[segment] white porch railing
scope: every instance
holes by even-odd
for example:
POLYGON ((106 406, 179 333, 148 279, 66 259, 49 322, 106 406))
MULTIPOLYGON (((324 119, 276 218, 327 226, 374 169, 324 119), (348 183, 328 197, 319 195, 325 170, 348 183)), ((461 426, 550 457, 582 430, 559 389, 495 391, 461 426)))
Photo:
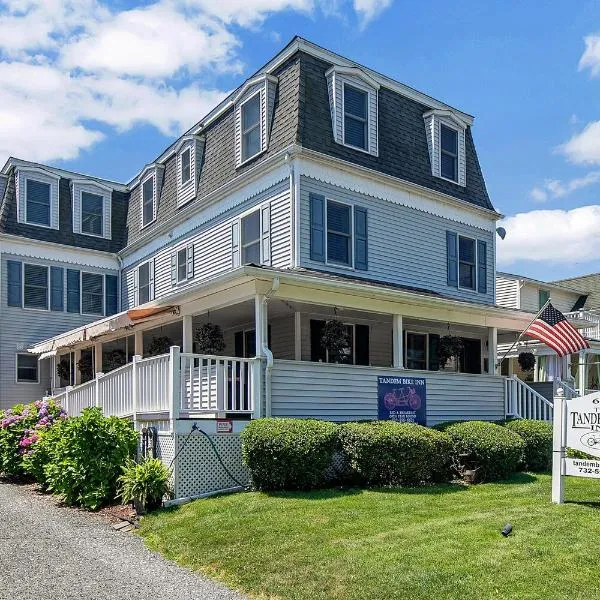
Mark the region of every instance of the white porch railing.
POLYGON ((533 419, 551 421, 553 417, 553 404, 543 396, 515 376, 505 379, 505 390, 506 416, 525 419, 533 419))
POLYGON ((191 354, 181 354, 178 347, 173 347, 169 354, 143 359, 136 356, 131 363, 105 374, 99 373, 92 381, 70 388, 55 396, 70 416, 79 416, 85 408, 95 406, 101 407, 105 415, 136 418, 140 415, 167 415, 172 421, 180 416, 189 417, 196 414, 209 413, 217 415, 226 413, 259 415, 260 403, 254 400, 261 397, 261 360, 191 354))
POLYGON ((573 320, 581 322, 589 323, 589 326, 579 330, 580 332, 585 338, 592 339, 600 339, 600 316, 596 310, 580 310, 578 311, 565 312, 565 316, 573 320))

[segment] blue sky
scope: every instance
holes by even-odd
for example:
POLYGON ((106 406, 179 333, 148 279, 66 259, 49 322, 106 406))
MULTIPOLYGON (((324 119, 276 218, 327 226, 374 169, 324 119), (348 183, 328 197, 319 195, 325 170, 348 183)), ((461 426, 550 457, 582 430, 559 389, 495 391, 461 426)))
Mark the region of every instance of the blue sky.
POLYGON ((506 241, 498 240, 499 268, 547 280, 600 271, 600 51, 600 1, 539 3, 462 1, 459 5, 441 1, 359 0, 118 0, 0 0, 0 161, 11 154, 125 182, 162 151, 174 137, 204 115, 226 93, 265 62, 297 34, 399 80, 476 116, 473 134, 492 201, 505 216, 506 241))

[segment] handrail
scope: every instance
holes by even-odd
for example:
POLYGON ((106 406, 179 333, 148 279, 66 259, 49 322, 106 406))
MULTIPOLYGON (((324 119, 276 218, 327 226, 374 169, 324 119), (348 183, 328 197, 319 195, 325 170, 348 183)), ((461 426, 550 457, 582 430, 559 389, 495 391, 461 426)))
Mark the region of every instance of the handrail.
POLYGON ((522 419, 528 419, 543 420, 547 421, 552 420, 553 412, 553 403, 514 375, 515 376, 505 379, 505 408, 506 416, 522 419))

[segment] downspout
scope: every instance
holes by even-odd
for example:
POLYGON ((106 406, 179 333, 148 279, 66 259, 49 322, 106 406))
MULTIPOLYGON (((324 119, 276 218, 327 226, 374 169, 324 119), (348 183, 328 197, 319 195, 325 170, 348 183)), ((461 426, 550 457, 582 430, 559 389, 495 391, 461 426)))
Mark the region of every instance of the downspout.
MULTIPOLYGON (((273 355, 268 345, 268 322, 265 323, 266 330, 262 336, 263 342, 262 352, 266 358, 265 379, 265 417, 271 417, 271 390, 273 361, 273 355)), ((280 285, 280 281, 279 277, 274 277, 271 288, 263 298, 263 306, 266 311, 268 301, 278 290, 280 285)))

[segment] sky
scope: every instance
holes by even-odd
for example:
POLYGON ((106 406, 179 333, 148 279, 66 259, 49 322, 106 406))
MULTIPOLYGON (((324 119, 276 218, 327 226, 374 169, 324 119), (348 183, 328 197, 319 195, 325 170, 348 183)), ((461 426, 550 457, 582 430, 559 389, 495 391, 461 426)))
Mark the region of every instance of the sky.
POLYGON ((475 116, 473 135, 492 203, 504 216, 505 240, 497 239, 499 269, 548 281, 600 271, 600 0, 536 2, 463 0, 459 5, 445 1, 363 0, 0 0, 0 162, 13 155, 126 183, 177 136, 200 119, 229 92, 276 54, 297 34, 411 86, 475 116))

